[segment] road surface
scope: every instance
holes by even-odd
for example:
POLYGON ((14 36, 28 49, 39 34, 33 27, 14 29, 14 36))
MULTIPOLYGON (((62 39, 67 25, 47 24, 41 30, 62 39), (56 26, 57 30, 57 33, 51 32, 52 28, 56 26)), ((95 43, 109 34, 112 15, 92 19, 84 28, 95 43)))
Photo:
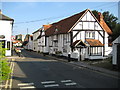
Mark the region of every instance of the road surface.
POLYGON ((22 53, 25 58, 17 59, 16 60, 14 63, 15 64, 13 77, 12 84, 12 88, 26 89, 43 88, 118 88, 118 78, 113 77, 108 75, 104 75, 103 73, 96 72, 85 68, 76 66, 71 64, 71 62, 63 62, 55 60, 52 59, 35 52, 31 51, 32 52, 24 50, 23 49, 22 53))

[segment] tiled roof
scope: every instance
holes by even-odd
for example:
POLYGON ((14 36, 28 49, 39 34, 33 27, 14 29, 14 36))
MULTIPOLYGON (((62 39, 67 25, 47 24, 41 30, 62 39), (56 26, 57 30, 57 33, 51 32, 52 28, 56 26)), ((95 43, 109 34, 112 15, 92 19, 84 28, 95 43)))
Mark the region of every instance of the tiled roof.
POLYGON ((111 30, 105 22, 104 20, 99 22, 101 23, 100 24, 106 32, 110 35, 112 35, 112 31, 111 30))
MULTIPOLYGON (((87 10, 90 10, 88 9, 85 10, 79 13, 67 18, 55 23, 51 24, 50 29, 49 27, 46 31, 46 36, 48 36, 56 34, 61 34, 68 33, 68 32, 73 26, 81 17, 87 10)), ((100 24, 104 30, 105 31, 109 34, 112 34, 112 32, 103 19, 102 23, 101 21, 98 21, 100 20, 96 18, 98 22, 99 24, 100 22, 100 24)))
MULTIPOLYGON (((45 31, 52 26, 53 25, 49 24, 47 25, 43 25, 44 31, 45 31)), ((42 30, 41 28, 40 35, 36 38, 39 39, 40 39, 42 35, 42 30)), ((46 33, 47 32, 45 32, 45 33, 46 33)))
POLYGON ((112 31, 111 30, 105 22, 104 19, 103 15, 99 12, 98 13, 98 18, 97 18, 100 24, 105 31, 106 32, 110 35, 112 34, 112 31))
POLYGON ((44 30, 46 30, 52 26, 53 25, 49 24, 47 25, 43 25, 44 30))
POLYGON ((23 43, 21 41, 17 40, 15 40, 14 42, 13 40, 13 44, 19 43, 23 43))
POLYGON ((62 34, 60 33, 64 34, 62 33, 67 33, 72 27, 79 19, 85 12, 87 10, 82 11, 84 12, 79 13, 67 18, 55 23, 53 23, 51 27, 46 30, 46 34, 47 36, 55 34, 62 34))
POLYGON ((41 29, 40 27, 39 29, 33 32, 32 34, 39 32, 41 29))
POLYGON ((76 40, 76 41, 72 43, 73 48, 74 47, 78 47, 76 46, 79 45, 86 46, 85 42, 84 44, 82 40, 76 40))
POLYGON ((93 39, 86 39, 86 40, 90 46, 96 46, 94 47, 99 46, 103 46, 103 45, 99 40, 93 39))
POLYGON ((11 18, 0 13, 0 20, 4 20, 13 21, 15 20, 11 18))

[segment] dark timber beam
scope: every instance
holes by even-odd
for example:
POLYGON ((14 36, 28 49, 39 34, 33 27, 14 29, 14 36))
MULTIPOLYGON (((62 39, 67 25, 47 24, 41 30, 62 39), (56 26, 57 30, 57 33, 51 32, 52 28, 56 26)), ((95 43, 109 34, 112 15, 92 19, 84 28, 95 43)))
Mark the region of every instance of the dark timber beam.
POLYGON ((104 30, 100 30, 88 29, 75 29, 72 31, 102 31, 104 30))

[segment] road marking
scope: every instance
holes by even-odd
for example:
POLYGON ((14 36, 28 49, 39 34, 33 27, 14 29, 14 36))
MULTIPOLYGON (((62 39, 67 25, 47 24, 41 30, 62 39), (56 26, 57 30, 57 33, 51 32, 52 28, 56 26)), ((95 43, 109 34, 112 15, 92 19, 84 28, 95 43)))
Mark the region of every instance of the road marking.
POLYGON ((66 86, 75 85, 78 83, 65 83, 66 86))
POLYGON ((46 84, 55 83, 55 81, 44 81, 46 82, 41 82, 42 84, 46 84))
MULTIPOLYGON (((12 86, 12 80, 13 82, 12 76, 13 76, 15 63, 13 62, 13 64, 11 76, 10 83, 10 88, 9 86, 10 90, 11 90, 12 86)), ((13 61, 15 60, 11 60, 13 61)))
MULTIPOLYGON (((11 86, 11 82, 10 85, 7 84, 9 84, 9 79, 8 79, 5 84, 5 89, 6 89, 10 86, 11 86)), ((15 62, 10 62, 10 68, 13 72, 14 63, 15 62)), ((10 76, 7 77, 10 78, 11 78, 12 74, 10 72, 10 76)))
POLYGON ((18 84, 18 86, 23 86, 34 85, 34 83, 22 83, 18 84))
POLYGON ((71 80, 62 80, 61 82, 65 83, 66 82, 71 82, 71 80))
POLYGON ((44 85, 44 87, 52 87, 59 86, 59 84, 54 84, 50 85, 44 85))
POLYGON ((20 87, 20 89, 30 89, 37 88, 33 86, 29 86, 27 87, 20 87))

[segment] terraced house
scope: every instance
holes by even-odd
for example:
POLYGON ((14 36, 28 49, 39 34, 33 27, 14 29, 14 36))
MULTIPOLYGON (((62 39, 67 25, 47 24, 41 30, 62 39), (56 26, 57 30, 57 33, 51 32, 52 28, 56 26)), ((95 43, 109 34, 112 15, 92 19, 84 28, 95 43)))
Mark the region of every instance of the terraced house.
POLYGON ((109 55, 111 53, 112 49, 113 48, 109 47, 109 41, 108 43, 109 35, 113 34, 112 33, 112 32, 103 19, 103 15, 100 13, 98 13, 99 17, 97 19, 94 15, 89 9, 86 9, 86 10, 67 18, 55 23, 48 25, 47 24, 47 29, 42 28, 41 30, 41 34, 39 36, 40 41, 39 41, 44 49, 39 48, 41 52, 46 53, 52 54, 56 54, 68 57, 69 56, 72 58, 79 59, 77 60, 92 59, 102 59, 109 55))

